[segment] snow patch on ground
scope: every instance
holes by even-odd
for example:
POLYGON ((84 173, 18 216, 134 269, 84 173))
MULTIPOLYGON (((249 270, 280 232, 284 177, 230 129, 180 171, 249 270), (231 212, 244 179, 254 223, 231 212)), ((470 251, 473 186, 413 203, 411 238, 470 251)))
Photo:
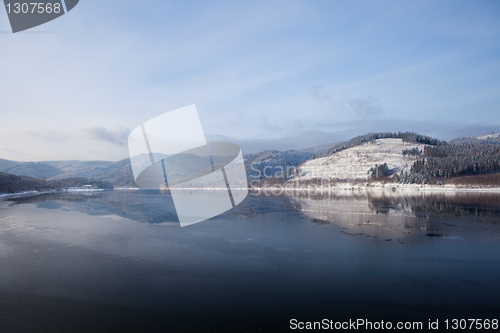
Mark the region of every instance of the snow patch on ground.
POLYGON ((482 136, 478 136, 477 139, 481 139, 483 140, 490 139, 494 139, 499 137, 500 135, 500 133, 496 133, 498 134, 490 134, 482 136))
POLYGON ((5 197, 16 196, 20 195, 33 194, 37 194, 40 192, 36 191, 22 191, 24 192, 12 193, 0 193, 0 198, 5 197))
POLYGON ((387 163, 389 168, 395 173, 399 173, 403 171, 409 172, 416 159, 416 156, 403 156, 402 151, 407 149, 411 149, 416 147, 423 151, 425 144, 417 143, 403 143, 403 139, 378 139, 373 143, 367 143, 338 152, 330 156, 311 160, 306 162, 298 168, 298 176, 294 177, 292 181, 303 181, 317 179, 368 180, 368 170, 376 164, 382 164, 387 163))

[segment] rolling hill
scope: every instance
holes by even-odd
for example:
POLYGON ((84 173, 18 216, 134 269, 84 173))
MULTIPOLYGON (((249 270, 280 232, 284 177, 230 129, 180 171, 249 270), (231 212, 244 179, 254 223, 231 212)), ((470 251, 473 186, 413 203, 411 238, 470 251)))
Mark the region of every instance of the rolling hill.
POLYGON ((328 156, 310 160, 302 164, 298 169, 297 176, 293 177, 293 181, 306 181, 315 179, 336 180, 352 181, 357 180, 362 180, 366 181, 369 177, 368 171, 375 165, 387 163, 390 173, 395 173, 408 172, 413 164, 417 160, 417 156, 403 155, 403 150, 410 150, 416 148, 421 152, 425 145, 417 142, 413 143, 405 143, 402 139, 394 138, 388 138, 386 139, 376 139, 375 142, 368 142, 340 151, 334 153, 328 156))
MULTIPOLYGON (((369 171, 375 167, 384 167, 383 175, 396 175, 393 181, 434 183, 439 178, 497 173, 500 168, 498 160, 500 145, 500 135, 491 133, 487 135, 455 139, 447 142, 411 132, 403 132, 391 133, 369 133, 338 144, 325 144, 305 149, 284 151, 268 150, 257 153, 243 155, 249 183, 269 178, 278 179, 282 182, 289 181, 309 181, 314 179, 357 180, 365 181, 370 178, 369 171), (287 169, 294 173, 286 173, 287 169)), ((89 180, 108 182, 114 186, 136 187, 129 158, 118 161, 67 161, 21 162, 0 159, 0 172, 11 175, 51 181, 58 181, 66 179, 85 178, 89 180)))

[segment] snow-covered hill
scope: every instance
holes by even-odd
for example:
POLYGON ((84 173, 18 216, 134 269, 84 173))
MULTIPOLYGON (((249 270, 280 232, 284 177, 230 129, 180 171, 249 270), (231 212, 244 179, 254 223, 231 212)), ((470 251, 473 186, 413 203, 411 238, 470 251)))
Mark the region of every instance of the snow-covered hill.
POLYGON ((291 181, 305 181, 317 179, 323 179, 332 180, 336 179, 347 180, 368 180, 368 170, 376 164, 382 164, 387 163, 390 170, 395 173, 407 170, 408 172, 416 159, 416 156, 403 156, 402 151, 416 147, 423 151, 425 145, 420 143, 411 143, 405 142, 401 139, 378 139, 373 143, 367 143, 338 152, 326 157, 310 160, 302 164, 298 169, 298 175, 291 181))
POLYGON ((485 140, 492 139, 499 139, 500 137, 500 133, 496 133, 498 134, 490 133, 492 134, 489 134, 481 136, 477 136, 477 139, 485 140))

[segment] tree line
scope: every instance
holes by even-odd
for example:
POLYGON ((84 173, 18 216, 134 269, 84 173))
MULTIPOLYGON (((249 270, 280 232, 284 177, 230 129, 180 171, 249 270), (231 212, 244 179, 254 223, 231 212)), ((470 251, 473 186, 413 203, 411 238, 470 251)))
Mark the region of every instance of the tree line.
POLYGON ((433 138, 429 136, 419 134, 412 132, 380 132, 378 133, 371 133, 355 137, 347 141, 339 143, 330 149, 327 154, 321 155, 315 155, 314 158, 323 157, 331 155, 340 151, 344 150, 370 142, 374 142, 378 139, 394 138, 398 138, 403 140, 403 142, 414 143, 418 142, 419 143, 436 146, 443 145, 447 142, 433 138))
POLYGON ((17 193, 25 191, 44 191, 62 189, 66 189, 70 187, 82 187, 85 185, 91 185, 95 188, 107 189, 108 188, 114 188, 108 181, 89 179, 81 177, 72 178, 61 180, 43 180, 25 176, 20 176, 4 173, 0 173, 0 193, 17 193))
POLYGON ((439 178, 445 178, 485 174, 495 173, 500 172, 500 145, 495 144, 475 143, 463 143, 455 144, 451 143, 434 146, 426 146, 421 157, 412 165, 410 173, 405 173, 400 175, 399 180, 404 183, 439 183, 439 178))

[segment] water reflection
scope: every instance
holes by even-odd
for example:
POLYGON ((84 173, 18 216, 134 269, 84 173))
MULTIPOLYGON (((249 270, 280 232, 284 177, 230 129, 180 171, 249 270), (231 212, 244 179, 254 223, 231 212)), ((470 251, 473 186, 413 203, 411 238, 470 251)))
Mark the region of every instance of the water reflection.
MULTIPOLYGON (((493 193, 452 192, 444 193, 416 193, 408 194, 397 192, 374 191, 365 193, 347 191, 342 193, 297 191, 283 195, 249 195, 242 204, 215 218, 229 220, 260 217, 271 217, 273 213, 287 214, 287 219, 306 220, 317 224, 337 227, 344 235, 370 238, 374 240, 402 244, 406 242, 421 241, 423 237, 440 237, 452 239, 461 239, 467 235, 471 237, 478 236, 500 239, 499 225, 500 219, 500 195, 493 193)), ((10 199, 18 204, 36 204, 38 208, 76 211, 91 215, 114 215, 139 222, 158 223, 179 222, 170 192, 162 190, 132 190, 130 191, 111 191, 94 193, 90 196, 72 193, 49 194, 32 197, 10 199)))
POLYGON ((294 192, 290 196, 300 207, 300 211, 311 218, 314 223, 335 225, 341 228, 341 232, 347 235, 371 237, 379 240, 395 242, 402 244, 407 241, 421 240, 421 236, 434 237, 442 237, 452 239, 462 239, 465 235, 487 237, 499 240, 500 232, 499 224, 500 220, 500 195, 493 193, 450 192, 446 193, 416 193, 409 194, 381 191, 375 191, 364 193, 352 192, 348 191, 341 194, 329 192, 294 192))
MULTIPOLYGON (((425 321, 429 318, 490 318, 499 313, 500 305, 498 242, 500 238, 498 213, 500 196, 482 193, 420 193, 406 195, 395 192, 362 192, 328 193, 300 192, 286 196, 249 195, 239 206, 206 222, 181 229, 177 221, 172 200, 168 192, 142 190, 96 192, 90 196, 70 193, 52 194, 0 202, 0 255, 2 262, 0 273, 0 293, 22 294, 90 302, 88 308, 93 310, 96 304, 113 304, 135 309, 158 309, 172 315, 168 319, 183 326, 201 313, 214 318, 217 324, 230 317, 239 322, 252 318, 278 318, 288 331, 288 321, 296 316, 308 320, 327 318, 420 319, 425 321)), ((26 306, 17 299, 3 308, 22 309, 26 306)), ((129 316, 124 315, 115 321, 128 324, 129 316)), ((112 318, 112 313, 104 311, 103 317, 112 318)), ((54 331, 76 331, 69 329, 54 329, 54 331)))
POLYGON ((158 223, 169 222, 179 222, 172 199, 168 191, 162 190, 133 190, 129 191, 110 191, 90 193, 54 193, 21 198, 14 198, 9 200, 19 204, 29 204, 36 203, 38 208, 43 208, 52 209, 56 208, 65 210, 81 212, 90 215, 116 215, 128 219, 140 222, 158 223))

